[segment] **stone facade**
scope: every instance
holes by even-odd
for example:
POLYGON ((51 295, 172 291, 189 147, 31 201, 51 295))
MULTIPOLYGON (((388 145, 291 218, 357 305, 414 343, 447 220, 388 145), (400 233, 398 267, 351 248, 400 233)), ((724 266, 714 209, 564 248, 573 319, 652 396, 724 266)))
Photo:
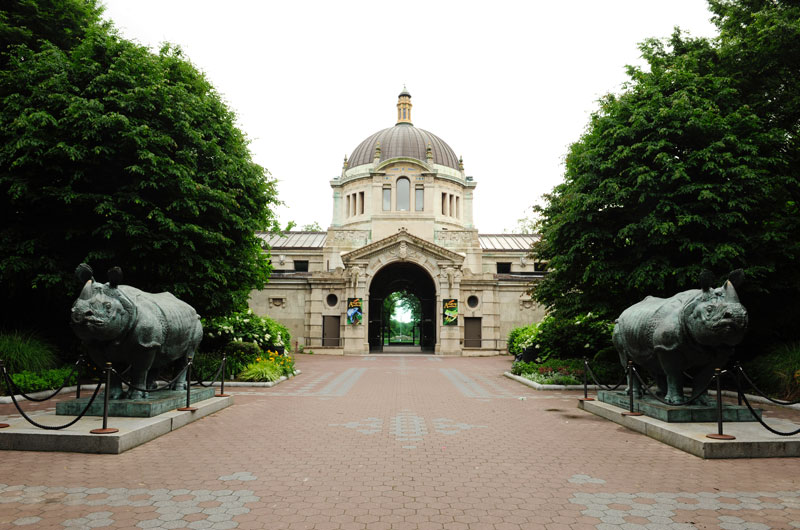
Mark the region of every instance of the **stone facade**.
POLYGON ((421 349, 444 355, 488 355, 506 352, 506 337, 512 328, 540 320, 544 313, 526 294, 531 282, 543 274, 528 256, 536 236, 517 234, 481 235, 473 225, 473 197, 477 182, 465 174, 462 162, 441 138, 412 126, 410 96, 404 89, 398 101, 398 124, 374 134, 357 147, 350 159, 359 164, 351 168, 346 159, 340 176, 330 181, 334 203, 332 224, 326 232, 291 232, 278 236, 264 234, 275 270, 267 288, 252 293, 250 303, 252 311, 275 318, 289 327, 297 343, 318 353, 361 354, 387 350, 380 335, 382 300, 394 290, 404 289, 415 294, 422 304, 421 349), (347 324, 348 299, 361 299, 364 320, 359 324, 347 324), (456 300, 458 319, 454 325, 444 325, 443 306, 446 300, 456 300))

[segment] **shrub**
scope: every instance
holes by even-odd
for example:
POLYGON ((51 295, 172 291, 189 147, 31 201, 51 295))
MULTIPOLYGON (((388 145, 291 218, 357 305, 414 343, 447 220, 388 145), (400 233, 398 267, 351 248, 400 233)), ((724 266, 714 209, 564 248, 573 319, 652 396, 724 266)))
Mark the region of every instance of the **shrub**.
POLYGON ((39 372, 55 368, 60 364, 52 346, 33 333, 25 333, 18 331, 7 333, 0 333, 0 357, 4 362, 9 373, 15 373, 24 371, 39 372))
POLYGON ((291 356, 285 355, 281 355, 275 352, 269 352, 269 357, 259 357, 253 362, 247 365, 239 375, 239 379, 243 381, 275 381, 284 375, 288 376, 294 373, 294 361, 291 356))
MULTIPOLYGON (((542 362, 515 362, 512 366, 511 373, 534 380, 543 384, 582 384, 585 370, 583 359, 558 359, 552 358, 542 362), (559 383, 552 382, 557 379, 563 381, 565 377, 570 377, 577 382, 559 383), (540 379, 549 377, 551 382, 544 383, 540 379)), ((615 384, 619 382, 624 372, 620 364, 606 361, 596 358, 590 361, 590 368, 601 383, 606 384, 615 384)), ((594 384, 590 377, 589 383, 594 384)))
POLYGON ((250 342, 231 342, 223 348, 226 355, 226 373, 232 378, 236 377, 249 365, 255 362, 258 358, 262 356, 262 351, 258 344, 250 342))
POLYGON ((203 319, 204 337, 201 347, 205 351, 214 351, 222 349, 232 342, 247 342, 257 344, 263 351, 278 346, 285 346, 288 350, 291 343, 291 334, 285 326, 265 316, 257 316, 249 309, 245 311, 235 312, 227 316, 208 319, 203 319))
POLYGON ((545 360, 551 357, 562 359, 580 359, 585 356, 590 357, 601 354, 606 350, 613 350, 611 339, 614 322, 600 319, 591 313, 570 318, 556 318, 552 316, 548 316, 539 323, 535 344, 541 350, 540 359, 545 360))
POLYGON ((800 398, 800 342, 794 342, 778 346, 768 353, 754 358, 743 364, 744 371, 762 391, 772 396, 787 400, 795 400, 800 398))
POLYGON ((509 333, 508 342, 508 350, 511 355, 519 355, 522 351, 524 347, 530 345, 536 335, 538 327, 538 323, 534 323, 526 326, 515 328, 509 333))
MULTIPOLYGON (((192 380, 211 381, 216 373, 222 360, 221 352, 197 352, 193 358, 192 373, 192 380)), ((230 365, 226 366, 226 380, 231 377, 230 365)))
MULTIPOLYGON (((20 391, 27 394, 45 390, 53 390, 61 387, 66 381, 66 385, 75 385, 77 381, 77 374, 73 373, 72 367, 63 367, 35 372, 26 370, 11 374, 11 379, 20 391)), ((5 384, 2 388, 5 390, 5 384)))

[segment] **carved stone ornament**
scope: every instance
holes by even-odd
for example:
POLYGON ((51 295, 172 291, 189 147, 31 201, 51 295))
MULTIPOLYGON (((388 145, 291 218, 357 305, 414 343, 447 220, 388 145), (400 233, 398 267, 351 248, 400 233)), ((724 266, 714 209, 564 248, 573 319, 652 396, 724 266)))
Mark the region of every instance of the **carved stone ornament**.
POLYGON ((283 297, 271 297, 270 299, 269 297, 269 302, 270 306, 278 307, 282 307, 286 304, 286 299, 283 297))
POLYGON ((532 300, 528 299, 523 299, 521 300, 520 301, 520 307, 521 307, 528 310, 532 308, 534 304, 532 300))
POLYGON ((366 244, 368 237, 368 231, 358 230, 338 230, 333 232, 333 241, 336 242, 352 243, 357 244, 366 244))

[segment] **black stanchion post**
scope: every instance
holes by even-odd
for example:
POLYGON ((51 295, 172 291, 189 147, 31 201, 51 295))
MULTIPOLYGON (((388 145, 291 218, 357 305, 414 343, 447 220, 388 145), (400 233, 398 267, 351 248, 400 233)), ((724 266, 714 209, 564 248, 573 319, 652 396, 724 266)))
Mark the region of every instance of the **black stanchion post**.
MULTIPOLYGON (((4 381, 4 385, 5 383, 5 367, 4 363, 0 358, 0 377, 3 377, 4 381)), ((6 428, 10 426, 9 424, 5 423, 0 423, 0 428, 6 428)), ((9 389, 10 394, 11 393, 11 389, 9 389)))
POLYGON ((90 430, 90 433, 95 434, 109 434, 118 432, 118 429, 114 428, 108 428, 107 424, 108 422, 108 413, 109 397, 111 386, 111 379, 112 363, 107 362, 105 366, 106 379, 104 393, 103 420, 103 427, 100 429, 96 429, 90 430))
POLYGON ((739 406, 743 405, 741 385, 741 363, 737 362, 734 368, 735 379, 737 390, 737 401, 739 406))
POLYGON ((595 398, 588 398, 588 361, 585 356, 583 359, 584 363, 583 385, 584 389, 584 394, 583 398, 579 398, 579 401, 593 401, 595 398))
POLYGON ((186 406, 176 409, 179 411, 196 411, 198 408, 191 406, 191 370, 192 362, 190 359, 187 364, 186 371, 186 387, 187 391, 186 398, 186 406))
POLYGON ((215 395, 215 397, 229 397, 229 395, 225 394, 224 387, 225 383, 226 371, 226 355, 227 354, 223 353, 222 362, 221 372, 220 389, 220 393, 215 395))
POLYGON ((722 370, 719 368, 715 368, 714 375, 716 382, 717 417, 718 429, 718 433, 707 434, 706 437, 719 440, 734 440, 735 436, 723 434, 723 415, 722 404, 721 381, 722 370))
POLYGON ((622 415, 627 416, 640 416, 644 413, 634 411, 634 376, 635 378, 633 362, 629 360, 626 369, 628 376, 629 402, 629 411, 623 412, 622 415))

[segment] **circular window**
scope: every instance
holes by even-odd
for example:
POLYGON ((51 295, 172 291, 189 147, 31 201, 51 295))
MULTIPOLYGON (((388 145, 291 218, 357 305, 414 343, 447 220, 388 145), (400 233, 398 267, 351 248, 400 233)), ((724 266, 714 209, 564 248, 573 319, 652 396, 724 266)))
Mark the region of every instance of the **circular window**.
POLYGON ((337 305, 338 303, 338 298, 334 293, 333 295, 332 293, 327 296, 326 301, 328 306, 333 307, 337 305))
POLYGON ((470 296, 469 296, 467 300, 467 304, 470 308, 474 308, 478 306, 479 302, 478 296, 472 295, 470 296))

